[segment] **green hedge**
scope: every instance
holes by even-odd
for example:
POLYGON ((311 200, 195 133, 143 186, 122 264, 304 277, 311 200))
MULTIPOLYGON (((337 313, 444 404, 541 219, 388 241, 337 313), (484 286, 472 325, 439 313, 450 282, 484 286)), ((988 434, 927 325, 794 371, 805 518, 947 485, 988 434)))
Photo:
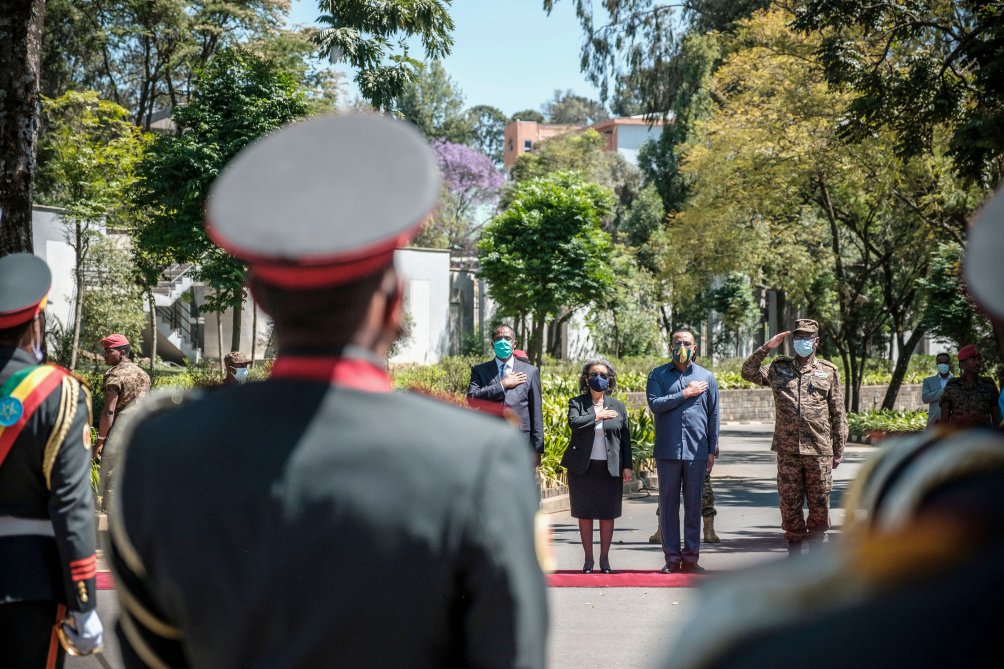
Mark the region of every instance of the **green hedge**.
POLYGON ((876 410, 865 412, 848 414, 848 427, 852 439, 860 440, 873 433, 917 432, 922 431, 926 428, 927 420, 927 412, 923 410, 911 411, 876 410))

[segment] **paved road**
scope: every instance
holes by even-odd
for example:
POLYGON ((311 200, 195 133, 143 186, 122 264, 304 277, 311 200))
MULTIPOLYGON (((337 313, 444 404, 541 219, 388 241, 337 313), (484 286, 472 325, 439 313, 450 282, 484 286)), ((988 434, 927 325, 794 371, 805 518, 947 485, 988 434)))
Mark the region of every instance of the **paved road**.
MULTIPOLYGON (((549 662, 553 669, 608 666, 620 669, 655 667, 666 657, 684 622, 694 616, 699 606, 700 588, 551 588, 548 593, 551 615, 549 662)), ((738 424, 722 426, 721 456, 712 475, 719 514, 715 525, 723 543, 702 546, 701 564, 711 572, 733 571, 770 560, 782 559, 787 552, 779 526, 775 480, 775 459, 769 448, 772 424, 738 424)), ((663 563, 661 548, 647 541, 655 528, 656 494, 639 493, 625 500, 623 517, 617 521, 611 559, 614 569, 660 569, 663 563)), ((559 569, 581 569, 582 557, 576 522, 565 512, 550 514, 554 547, 559 569)), ((838 530, 843 518, 842 497, 871 447, 850 446, 843 463, 834 473, 831 520, 838 530)), ((99 594, 99 612, 109 631, 117 615, 117 604, 109 591, 99 594)), ((92 658, 68 658, 67 669, 97 669, 100 665, 92 658)), ((122 667, 113 633, 108 635, 106 655, 113 667, 122 667)))
MULTIPOLYGON (((558 669, 586 666, 609 666, 621 668, 654 667, 666 658, 681 628, 699 610, 700 588, 553 588, 548 590, 551 618, 549 666, 558 669)), ((722 543, 702 545, 700 563, 711 572, 733 571, 767 561, 785 558, 787 549, 781 532, 775 478, 775 455, 769 450, 773 424, 735 424, 722 427, 721 455, 712 475, 717 511, 716 528, 722 543)), ((663 563, 661 547, 647 542, 656 525, 656 496, 635 495, 625 500, 622 518, 617 520, 610 564, 615 569, 660 569, 663 563)), ((567 512, 551 514, 555 551, 559 569, 581 569, 582 554, 575 520, 567 512)), ((870 447, 850 446, 840 467, 834 473, 834 490, 831 499, 831 523, 838 529, 844 519, 842 499, 860 464, 871 451, 870 447)), ((594 551, 598 557, 598 529, 594 551)))

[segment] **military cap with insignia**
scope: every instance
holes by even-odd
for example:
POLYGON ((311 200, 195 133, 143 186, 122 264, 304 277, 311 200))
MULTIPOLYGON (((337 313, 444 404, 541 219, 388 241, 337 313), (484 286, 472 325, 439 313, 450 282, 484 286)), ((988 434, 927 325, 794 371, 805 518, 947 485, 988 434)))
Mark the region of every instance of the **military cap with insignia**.
POLYGON ((51 271, 44 261, 30 253, 16 253, 0 258, 0 330, 15 327, 31 320, 45 308, 51 286, 51 271))
POLYGON ((809 319, 796 319, 792 332, 795 333, 802 333, 815 335, 818 334, 818 324, 815 320, 809 319))
POLYGON ((319 116, 284 128, 248 146, 227 166, 211 187, 206 212, 206 230, 213 241, 233 255, 248 262, 251 278, 289 289, 310 289, 349 283, 392 265, 394 250, 415 237, 441 193, 437 159, 419 132, 409 124, 376 115, 319 116))

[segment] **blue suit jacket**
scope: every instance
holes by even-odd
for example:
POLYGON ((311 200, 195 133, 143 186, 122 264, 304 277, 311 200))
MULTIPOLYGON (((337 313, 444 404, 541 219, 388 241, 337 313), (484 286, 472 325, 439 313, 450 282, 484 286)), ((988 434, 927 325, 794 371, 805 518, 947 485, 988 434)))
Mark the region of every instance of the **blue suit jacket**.
POLYGON ((655 417, 655 436, 654 455, 656 459, 693 460, 707 459, 709 453, 718 455, 719 423, 719 392, 714 375, 707 369, 692 363, 682 374, 670 363, 653 369, 649 374, 646 390, 648 404, 655 417), (688 384, 698 380, 708 381, 708 389, 696 397, 684 398, 683 391, 688 384))

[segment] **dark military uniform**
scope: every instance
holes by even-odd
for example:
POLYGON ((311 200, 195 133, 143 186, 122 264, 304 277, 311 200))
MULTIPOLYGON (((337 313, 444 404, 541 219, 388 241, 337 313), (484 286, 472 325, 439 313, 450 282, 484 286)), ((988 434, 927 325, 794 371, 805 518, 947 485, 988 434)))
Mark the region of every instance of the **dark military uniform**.
POLYGON ((990 378, 980 376, 975 384, 966 384, 962 377, 954 377, 947 382, 941 400, 941 415, 944 420, 958 426, 975 426, 980 425, 993 427, 992 411, 998 399, 998 391, 996 385, 990 378))
POLYGON ((847 426, 839 375, 833 363, 812 356, 800 367, 794 357, 778 356, 766 367, 760 366, 770 351, 765 346, 759 348, 745 360, 742 369, 742 378, 772 389, 775 405, 775 426, 771 449, 777 453, 778 475, 777 480, 783 528, 787 542, 795 543, 824 534, 829 527, 829 496, 832 486, 832 460, 842 456, 847 434, 847 426), (803 515, 803 506, 807 502, 809 511, 807 520, 803 515))
POLYGON ((770 565, 709 585, 695 623, 685 630, 664 665, 685 669, 766 667, 785 657, 791 663, 827 668, 866 667, 949 667, 982 666, 999 654, 999 630, 1003 621, 999 596, 1004 586, 1004 439, 983 428, 948 434, 944 429, 887 441, 852 485, 844 538, 837 547, 813 560, 770 565))
MULTIPOLYGON (((94 500, 90 482, 91 445, 88 431, 91 417, 90 397, 86 387, 64 369, 38 365, 30 354, 20 349, 0 348, 0 383, 8 394, 12 389, 7 385, 15 375, 46 375, 36 388, 40 401, 22 426, 0 466, 0 656, 5 667, 61 667, 63 652, 56 641, 55 630, 68 611, 84 612, 94 610, 96 565, 94 500)), ((27 416, 32 403, 25 398, 23 410, 27 416)), ((16 424, 1 429, 5 432, 18 428, 16 424)), ((0 433, 0 451, 4 440, 0 433)))
MULTIPOLYGON (((368 313, 336 308, 348 332, 379 337, 365 348, 330 342, 323 327, 310 331, 300 323, 310 311, 276 316, 279 352, 267 381, 150 399, 119 428, 125 448, 111 505, 109 555, 123 607, 120 638, 127 666, 162 665, 212 668, 431 667, 544 667, 547 622, 544 580, 534 548, 534 522, 537 502, 525 440, 509 424, 421 396, 394 392, 379 356, 399 317, 402 293, 391 268, 395 247, 414 236, 441 193, 435 157, 422 137, 409 125, 378 116, 315 117, 287 127, 246 148, 214 183, 207 207, 208 233, 223 247, 250 259, 251 289, 272 290, 296 309, 298 296, 319 290, 326 298, 361 287, 361 278, 382 280, 380 292, 358 296, 370 311, 383 304, 385 318, 377 328, 368 313)), ((261 306, 282 311, 273 300, 261 306)))

